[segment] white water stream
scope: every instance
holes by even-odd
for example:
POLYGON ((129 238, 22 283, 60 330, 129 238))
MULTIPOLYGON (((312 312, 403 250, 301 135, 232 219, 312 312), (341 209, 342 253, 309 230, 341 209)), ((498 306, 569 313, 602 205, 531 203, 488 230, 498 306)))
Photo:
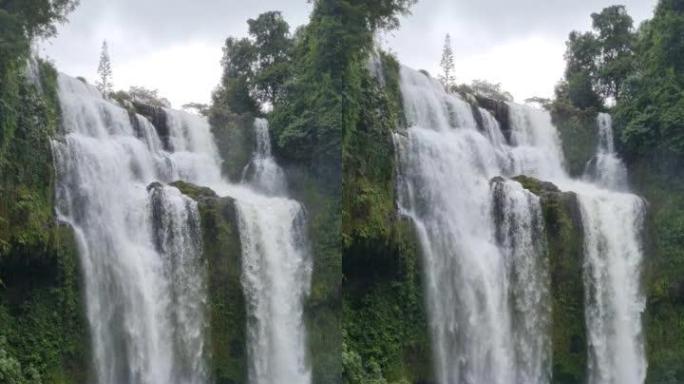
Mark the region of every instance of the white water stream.
POLYGON ((236 198, 243 254, 243 285, 248 306, 249 381, 256 384, 281 383, 308 384, 311 380, 306 358, 305 328, 303 322, 303 301, 309 290, 311 266, 304 230, 305 218, 300 204, 286 197, 282 173, 270 154, 267 122, 258 119, 256 126, 259 148, 255 156, 253 178, 242 185, 233 185, 222 179, 219 154, 205 118, 166 109, 171 149, 166 151, 154 126, 141 115, 130 116, 126 110, 107 100, 94 88, 68 76, 59 75, 59 91, 65 136, 53 142, 58 179, 57 198, 60 217, 74 227, 77 234, 86 287, 87 314, 91 329, 94 366, 98 384, 145 383, 209 383, 211 374, 207 370, 206 264, 201 255, 201 233, 197 204, 174 188, 158 184, 181 180, 212 188, 221 196, 236 198))
POLYGON ((590 383, 644 383, 646 365, 641 337, 641 314, 644 308, 644 298, 640 291, 641 253, 640 234, 644 204, 640 198, 624 192, 624 168, 612 149, 612 135, 607 116, 599 117, 601 139, 592 173, 581 180, 573 180, 566 174, 559 136, 547 112, 510 103, 511 142, 507 143, 496 120, 489 112, 480 109, 483 126, 478 127, 470 105, 456 95, 446 93, 438 82, 408 68, 401 68, 401 87, 408 128, 406 134, 395 137, 400 157, 400 208, 416 223, 423 248, 429 314, 438 382, 442 384, 515 383, 546 383, 551 381, 549 280, 539 200, 513 180, 490 181, 496 176, 511 177, 522 174, 553 182, 563 190, 577 192, 585 230, 585 277, 590 383))

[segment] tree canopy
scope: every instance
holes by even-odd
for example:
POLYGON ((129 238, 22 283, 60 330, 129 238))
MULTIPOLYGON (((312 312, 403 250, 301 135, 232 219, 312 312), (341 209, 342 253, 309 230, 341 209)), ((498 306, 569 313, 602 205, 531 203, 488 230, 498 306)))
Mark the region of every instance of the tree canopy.
POLYGON ((66 16, 78 6, 79 0, 0 0, 0 73, 4 73, 8 64, 14 60, 28 55, 30 43, 34 38, 53 36, 56 32, 55 24, 65 22, 66 16))
POLYGON ((606 101, 616 102, 621 96, 622 84, 627 76, 632 70, 634 58, 634 48, 635 34, 633 30, 633 20, 626 12, 625 7, 617 5, 605 8, 599 13, 591 14, 593 31, 583 33, 576 31, 571 32, 567 41, 565 54, 566 68, 563 81, 557 86, 556 93, 558 99, 565 100, 570 104, 581 109, 586 109, 590 108, 603 109, 606 101))
POLYGON ((634 68, 624 80, 623 94, 615 109, 615 113, 620 129, 620 138, 625 150, 632 155, 641 155, 659 152, 669 153, 679 156, 684 155, 684 3, 677 0, 661 0, 656 8, 654 16, 651 20, 643 24, 639 31, 637 41, 634 68))

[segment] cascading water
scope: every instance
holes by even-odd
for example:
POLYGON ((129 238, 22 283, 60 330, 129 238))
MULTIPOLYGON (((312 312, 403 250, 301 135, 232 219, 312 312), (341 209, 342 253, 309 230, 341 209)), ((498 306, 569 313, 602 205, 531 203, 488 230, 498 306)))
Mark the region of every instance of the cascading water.
MULTIPOLYGON (((513 181, 489 183, 492 178, 503 174, 502 170, 518 164, 502 140, 491 140, 490 136, 499 137, 493 130, 495 120, 483 110, 490 137, 478 130, 469 105, 461 99, 443 91, 443 87, 422 74, 402 68, 402 90, 409 127, 406 138, 399 137, 402 189, 400 205, 403 211, 412 217, 418 229, 425 258, 428 301, 437 374, 439 383, 523 383, 548 381, 548 339, 545 332, 533 332, 537 326, 543 330, 548 320, 544 304, 548 299, 548 283, 540 246, 534 238, 541 225, 539 200, 513 181)), ((521 153, 531 158, 532 147, 521 153)))
MULTIPOLYGON (((400 159, 400 209, 416 223, 423 250, 429 314, 438 382, 444 384, 467 383, 547 383, 551 377, 551 361, 548 331, 550 319, 549 285, 540 202, 516 182, 495 177, 509 177, 522 174, 553 182, 561 188, 578 193, 585 230, 585 278, 590 359, 590 383, 642 383, 645 376, 645 361, 640 333, 644 302, 639 290, 641 254, 639 236, 643 204, 637 196, 605 189, 618 187, 600 180, 616 180, 623 177, 611 161, 595 161, 598 177, 595 183, 572 180, 565 171, 559 136, 547 112, 510 103, 510 143, 502 134, 498 123, 489 112, 479 109, 482 130, 478 129, 471 107, 457 95, 446 93, 439 83, 416 71, 401 68, 401 87, 408 128, 406 134, 395 137, 400 159)), ((601 144, 597 156, 615 156, 610 146, 601 144)), ((603 123, 601 136, 609 135, 603 123)), ((598 120, 605 123, 607 117, 603 114, 598 120)))
MULTIPOLYGON (((250 320, 248 328, 248 351, 250 356, 249 375, 251 383, 260 384, 292 383, 301 384, 311 383, 311 374, 306 364, 305 329, 303 322, 303 300, 309 291, 312 267, 304 230, 304 212, 298 202, 282 197, 263 197, 253 196, 245 201, 238 200, 239 223, 243 254, 242 280, 248 304, 247 309, 250 320)), ((286 190, 284 174, 271 155, 267 122, 258 118, 255 123, 257 151, 247 169, 245 181, 258 191, 271 195, 283 195, 286 190)))
POLYGON ((305 331, 303 323, 303 301, 310 284, 311 262, 306 245, 303 210, 298 203, 285 197, 284 180, 268 149, 268 128, 265 121, 256 121, 257 137, 264 136, 254 160, 255 167, 253 187, 231 185, 222 178, 219 155, 208 124, 204 118, 172 110, 164 110, 169 132, 164 144, 153 124, 140 115, 130 116, 126 110, 104 99, 96 89, 70 77, 59 75, 59 94, 63 118, 64 136, 53 142, 58 179, 57 198, 60 217, 72 225, 77 235, 86 286, 87 313, 90 325, 97 382, 101 384, 139 383, 207 383, 210 379, 206 366, 205 339, 206 265, 201 255, 201 240, 197 204, 174 188, 160 184, 181 180, 212 188, 220 195, 236 198, 243 249, 243 282, 250 318, 249 325, 250 383, 310 383, 310 374, 306 364, 305 331))
POLYGON ((196 204, 171 187, 154 186, 148 191, 147 185, 156 180, 170 181, 178 177, 176 167, 181 161, 176 155, 159 151, 158 137, 150 123, 137 115, 133 123, 127 111, 104 100, 96 90, 78 80, 59 75, 59 91, 65 136, 53 142, 58 176, 57 200, 60 216, 75 228, 79 241, 79 248, 86 284, 87 312, 90 324, 97 381, 102 384, 137 383, 203 383, 208 380, 204 361, 204 304, 206 296, 202 263, 199 250, 199 220, 196 204), (141 140, 136 133, 137 129, 143 132, 141 140))
MULTIPOLYGON (((630 384, 642 384, 646 376, 646 365, 641 327, 641 315, 645 307, 645 300, 640 287, 642 255, 640 240, 645 204, 642 199, 627 193, 608 192, 601 190, 578 194, 580 202, 585 233, 585 264, 586 318, 590 348, 589 383, 630 384)), ((614 152, 612 127, 609 115, 601 114, 598 119, 599 133, 599 146, 594 161, 594 179, 598 185, 619 190, 626 188, 626 168, 614 152)))
POLYGON ((587 164, 585 172, 585 178, 603 187, 616 190, 627 190, 627 171, 625 165, 617 155, 614 148, 614 141, 612 129, 612 119, 610 115, 605 113, 600 113, 597 118, 598 132, 598 145, 595 157, 587 164))

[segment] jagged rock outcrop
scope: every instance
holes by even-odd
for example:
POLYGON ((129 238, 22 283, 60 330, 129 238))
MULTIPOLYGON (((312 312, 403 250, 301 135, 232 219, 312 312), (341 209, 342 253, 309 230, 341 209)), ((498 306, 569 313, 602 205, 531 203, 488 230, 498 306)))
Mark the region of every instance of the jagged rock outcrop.
MULTIPOLYGON (((511 141, 511 128, 509 108, 508 104, 503 101, 496 100, 478 95, 475 96, 475 97, 479 106, 491 112, 499 123, 501 131, 509 144, 511 141)), ((479 116, 479 111, 478 113, 474 116, 479 116)), ((480 120, 477 125, 481 125, 480 120)))
POLYGON ((241 247, 237 212, 234 199, 227 197, 220 197, 211 189, 194 185, 186 182, 179 181, 171 184, 187 196, 197 201, 201 219, 203 256, 207 260, 208 278, 209 335, 208 340, 211 357, 210 362, 211 373, 217 383, 226 383, 233 384, 247 382, 246 323, 246 315, 245 300, 240 279, 241 273, 241 247))
POLYGON ((584 251, 584 233, 580 208, 576 194, 572 192, 563 192, 554 184, 526 176, 518 176, 513 179, 519 182, 526 189, 540 197, 543 213, 551 280, 552 314, 552 345, 553 377, 555 383, 581 383, 586 376, 587 356, 586 344, 587 334, 584 311, 585 304, 583 269, 584 251))
MULTIPOLYGON (((170 130, 168 124, 168 118, 166 113, 163 108, 137 102, 131 102, 134 108, 134 112, 146 117, 154 126, 165 150, 172 150, 170 139, 170 130)), ((135 128, 137 124, 136 119, 131 119, 135 128)))

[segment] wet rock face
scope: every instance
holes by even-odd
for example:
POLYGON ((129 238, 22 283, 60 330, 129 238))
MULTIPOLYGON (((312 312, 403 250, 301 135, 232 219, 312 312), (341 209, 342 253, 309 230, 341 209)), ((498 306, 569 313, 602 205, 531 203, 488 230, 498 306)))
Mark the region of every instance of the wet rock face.
MULTIPOLYGON (((584 288, 583 271, 584 249, 584 232, 578 199, 575 193, 562 191, 552 183, 522 175, 512 178, 526 189, 540 197, 544 222, 544 229, 551 281, 552 312, 551 331, 553 371, 554 382, 563 383, 581 383, 586 376, 587 356, 586 348, 587 334, 584 316, 584 288)), ((495 191, 506 181, 501 177, 495 177, 490 182, 495 191)), ((495 215, 498 210, 495 205, 495 215)))
POLYGON ((509 110, 508 103, 484 97, 478 95, 475 96, 478 103, 481 107, 491 112, 499 123, 502 132, 508 143, 511 143, 511 127, 509 110))
MULTIPOLYGON (((202 256, 207 261, 208 281, 208 309, 209 327, 208 348, 211 354, 210 370, 217 383, 243 383, 247 381, 246 325, 247 323, 245 299, 241 282, 242 253, 237 212, 234 199, 229 197, 219 197, 212 189, 181 181, 170 183, 185 195, 197 201, 200 215, 202 244, 202 256)), ((149 188, 159 187, 154 182, 149 188)))
POLYGON ((523 175, 520 175, 513 178, 516 181, 523 185, 524 188, 537 195, 541 197, 545 195, 556 193, 561 193, 560 189, 554 184, 550 182, 539 180, 535 178, 523 175))
POLYGON ((170 140, 170 130, 168 125, 168 121, 166 113, 163 108, 149 105, 137 102, 132 102, 136 112, 145 117, 153 124, 162 142, 163 148, 168 151, 173 150, 170 140))
POLYGON ((184 194, 189 197, 197 201, 214 198, 218 198, 218 195, 211 189, 207 187, 203 187, 199 186, 183 181, 176 181, 170 184, 170 185, 177 188, 184 194))

